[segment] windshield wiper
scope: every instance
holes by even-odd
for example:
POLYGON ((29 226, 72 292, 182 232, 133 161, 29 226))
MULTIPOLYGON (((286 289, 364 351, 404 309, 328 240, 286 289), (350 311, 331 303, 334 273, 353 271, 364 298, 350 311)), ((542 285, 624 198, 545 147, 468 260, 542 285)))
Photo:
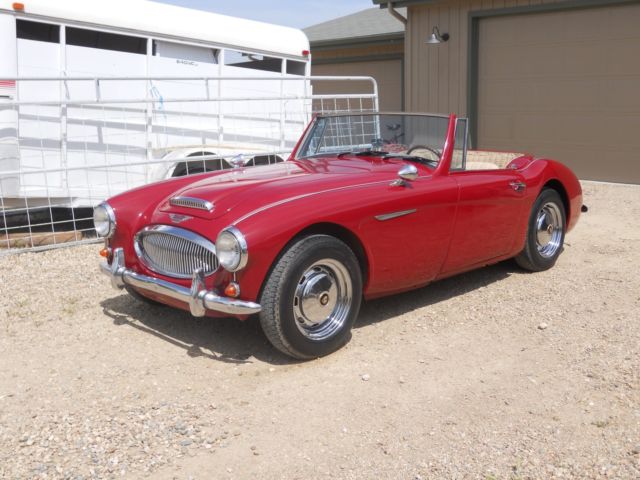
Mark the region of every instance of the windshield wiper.
POLYGON ((401 158, 401 159, 415 162, 428 165, 437 165, 439 162, 439 160, 427 159, 423 157, 410 155, 396 154, 389 154, 384 158, 401 158))
POLYGON ((388 152, 370 149, 368 150, 346 151, 338 153, 336 156, 337 158, 341 158, 345 155, 362 156, 387 156, 388 152))

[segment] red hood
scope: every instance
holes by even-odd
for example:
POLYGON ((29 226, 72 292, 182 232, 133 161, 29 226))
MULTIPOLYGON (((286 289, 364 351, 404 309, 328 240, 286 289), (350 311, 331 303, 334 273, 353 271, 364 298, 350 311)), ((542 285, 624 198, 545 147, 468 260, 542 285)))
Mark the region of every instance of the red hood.
POLYGON ((378 175, 396 176, 399 160, 385 160, 377 158, 363 158, 353 157, 333 158, 281 162, 272 165, 230 170, 208 176, 177 190, 160 202, 158 210, 167 213, 176 213, 208 219, 215 219, 233 211, 239 216, 267 204, 309 193, 315 193, 330 189, 379 180, 378 175), (211 212, 197 209, 170 205, 169 200, 175 196, 192 197, 210 202, 215 206, 211 212))

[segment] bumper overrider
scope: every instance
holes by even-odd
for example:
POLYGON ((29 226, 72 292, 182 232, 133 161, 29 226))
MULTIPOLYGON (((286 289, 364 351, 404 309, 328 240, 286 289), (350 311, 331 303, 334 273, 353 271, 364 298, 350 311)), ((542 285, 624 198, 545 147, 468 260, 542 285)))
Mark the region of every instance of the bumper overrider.
POLYGON ((140 274, 125 268, 124 253, 122 248, 116 248, 113 252, 112 263, 102 262, 100 266, 101 271, 110 277, 112 286, 116 289, 121 289, 128 285, 137 289, 163 295, 188 304, 192 315, 198 317, 205 316, 207 311, 218 312, 234 315, 248 315, 260 312, 262 308, 258 303, 220 296, 216 292, 206 290, 204 282, 204 274, 202 269, 196 269, 193 273, 191 288, 185 287, 160 279, 140 274))

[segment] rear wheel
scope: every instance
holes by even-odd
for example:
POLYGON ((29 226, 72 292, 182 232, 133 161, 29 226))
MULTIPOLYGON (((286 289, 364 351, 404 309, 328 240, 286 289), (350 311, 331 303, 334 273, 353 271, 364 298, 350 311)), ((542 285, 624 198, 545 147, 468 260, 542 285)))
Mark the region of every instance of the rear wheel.
POLYGON ((266 282, 261 298, 262 310, 260 314, 260 321, 266 336, 277 349, 290 356, 300 359, 317 358, 333 352, 348 342, 352 326, 359 312, 362 292, 362 279, 360 267, 354 254, 348 246, 336 238, 324 235, 316 235, 304 238, 292 245, 278 261, 266 282))
POLYGON ((544 189, 538 197, 532 208, 530 215, 526 240, 524 249, 515 259, 519 266, 529 271, 541 271, 549 269, 556 263, 557 259, 562 251, 566 226, 566 216, 564 206, 559 194, 553 189, 544 189))

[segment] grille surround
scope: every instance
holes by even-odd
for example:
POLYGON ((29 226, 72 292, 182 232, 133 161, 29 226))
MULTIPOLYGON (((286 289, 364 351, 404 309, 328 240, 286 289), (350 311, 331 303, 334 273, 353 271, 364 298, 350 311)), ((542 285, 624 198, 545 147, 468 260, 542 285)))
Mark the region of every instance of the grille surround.
POLYGON ((194 270, 202 268, 206 277, 218 271, 219 264, 214 243, 203 237, 190 231, 181 228, 165 225, 157 225, 151 227, 147 227, 137 233, 134 240, 134 248, 139 259, 146 267, 155 272, 170 277, 183 279, 192 277, 194 270))

